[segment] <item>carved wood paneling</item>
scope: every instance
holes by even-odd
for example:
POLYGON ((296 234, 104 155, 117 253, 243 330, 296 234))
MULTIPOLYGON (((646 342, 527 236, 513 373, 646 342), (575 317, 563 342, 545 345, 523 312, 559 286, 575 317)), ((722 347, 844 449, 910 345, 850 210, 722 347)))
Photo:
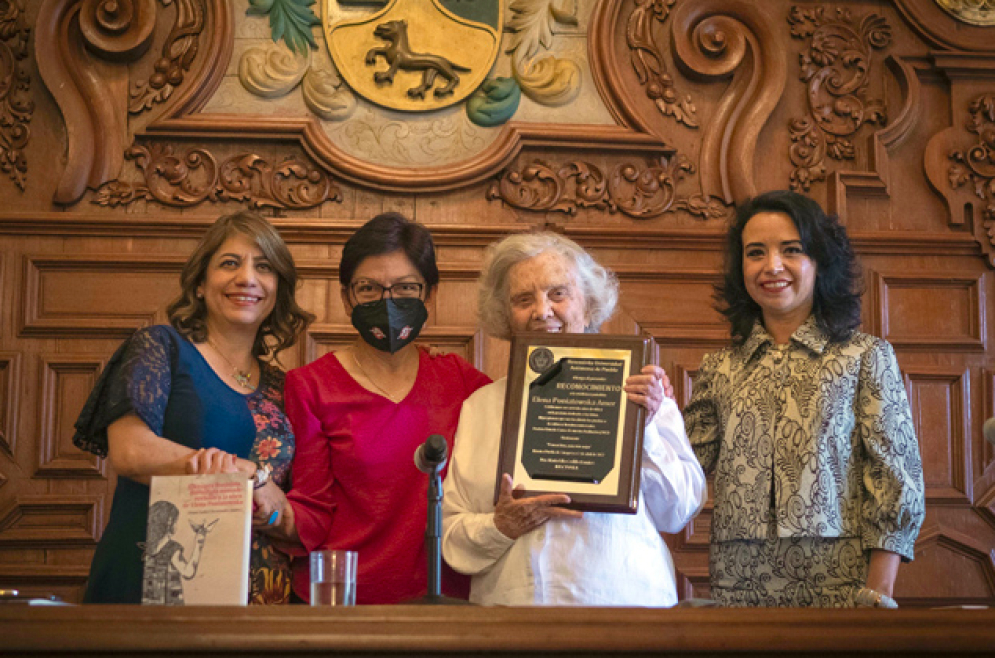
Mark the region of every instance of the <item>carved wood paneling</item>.
POLYGON ((503 172, 487 191, 487 199, 498 199, 515 208, 538 212, 560 212, 571 216, 586 208, 624 214, 637 219, 657 217, 665 213, 681 210, 702 219, 712 219, 726 216, 729 212, 725 205, 717 200, 704 197, 700 194, 679 195, 677 189, 681 181, 695 170, 688 158, 671 150, 649 162, 625 161, 615 165, 608 171, 586 161, 575 161, 554 165, 538 159, 520 169, 512 168, 503 172))
POLYGON ((29 126, 34 112, 35 104, 31 97, 31 80, 27 63, 30 28, 22 7, 16 2, 7 1, 0 9, 0 118, 0 172, 8 176, 21 191, 25 190, 28 165, 27 150, 31 134, 29 126))
POLYGON ((936 523, 929 523, 924 526, 916 543, 915 551, 916 559, 909 569, 922 573, 929 573, 931 582, 927 589, 921 581, 917 584, 908 583, 905 578, 898 582, 911 592, 906 601, 899 597, 903 603, 924 604, 930 600, 921 594, 928 592, 931 597, 938 596, 950 601, 966 604, 984 604, 995 597, 995 549, 981 539, 961 532, 952 524, 948 524, 938 515, 936 523))
POLYGON ((874 50, 884 49, 891 44, 892 30, 887 20, 878 14, 871 13, 855 17, 849 9, 837 8, 835 12, 827 12, 824 7, 804 8, 794 6, 789 16, 792 37, 806 40, 808 48, 801 56, 801 79, 807 83, 808 115, 792 120, 790 128, 792 144, 790 155, 794 167, 790 181, 791 188, 797 191, 808 191, 813 181, 824 180, 826 173, 826 157, 838 160, 854 160, 857 154, 853 136, 866 124, 887 124, 886 108, 882 100, 868 97, 867 87, 872 78, 874 50))
POLYGON ((832 171, 828 177, 826 211, 843 217, 850 216, 848 200, 851 195, 859 198, 876 197, 890 197, 892 190, 890 152, 901 146, 921 120, 921 96, 922 90, 918 75, 913 66, 898 56, 890 55, 884 61, 887 70, 896 81, 903 104, 897 111, 891 111, 888 125, 871 133, 866 140, 867 170, 840 169, 832 171))
POLYGON ((692 393, 694 378, 697 376, 700 362, 695 362, 694 364, 680 363, 675 364, 674 371, 671 376, 674 389, 674 394, 680 408, 684 409, 690 401, 692 393))
POLYGON ((706 346, 724 346, 728 341, 729 333, 728 325, 712 307, 713 286, 720 278, 720 273, 708 270, 649 267, 640 268, 621 264, 614 269, 622 285, 622 303, 638 322, 641 330, 650 335, 663 347, 683 345, 706 346))
POLYGON ((21 385, 20 378, 20 369, 21 355, 16 352, 0 352, 0 449, 10 457, 14 457, 17 443, 18 427, 18 414, 21 385))
POLYGON ((875 271, 874 275, 876 302, 874 307, 876 328, 882 336, 898 349, 910 349, 984 351, 987 347, 985 274, 948 272, 889 272, 875 271))
POLYGON ((681 2, 673 13, 670 38, 675 61, 689 77, 710 81, 730 79, 727 91, 717 106, 709 124, 701 136, 699 168, 703 197, 718 197, 729 204, 757 194, 758 187, 752 167, 738 167, 735 163, 754 162, 760 132, 777 105, 784 89, 787 77, 787 54, 784 42, 775 31, 775 26, 761 4, 730 0, 698 0, 694 2, 681 2))
POLYGON ((970 380, 968 370, 954 368, 917 366, 903 369, 904 377, 922 458, 927 504, 971 504, 973 487, 970 437, 967 431, 969 424, 970 380))
POLYGON ((181 208, 192 207, 205 202, 243 202, 253 209, 270 208, 301 210, 317 207, 327 201, 342 201, 338 186, 326 173, 300 157, 288 156, 275 163, 253 153, 241 153, 220 161, 210 150, 200 147, 191 147, 178 154, 172 144, 153 142, 150 146, 134 145, 125 152, 126 157, 136 162, 144 179, 132 182, 117 180, 107 182, 99 188, 92 202, 111 207, 128 205, 140 200, 157 202, 166 206, 181 208))
POLYGON ((7 509, 0 512, 0 549, 32 547, 37 548, 55 548, 73 546, 93 547, 100 536, 103 519, 103 497, 87 495, 61 496, 51 495, 26 495, 16 497, 7 509))
POLYGON ((40 596, 57 595, 66 603, 81 604, 89 571, 88 565, 61 565, 34 564, 6 565, 0 564, 0 579, 7 588, 17 589, 24 596, 40 596))
POLYGON ((121 338, 129 336, 136 329, 154 323, 157 313, 177 292, 177 280, 184 258, 111 255, 91 256, 26 256, 24 262, 24 287, 22 293, 19 335, 73 338, 83 335, 106 338, 121 338), (107 285, 112 278, 114 285, 107 285))
POLYGON ((40 379, 42 383, 38 443, 38 468, 35 475, 44 477, 99 478, 105 476, 104 460, 80 450, 73 445, 74 423, 106 362, 91 355, 74 355, 60 354, 41 358, 41 374, 40 379))

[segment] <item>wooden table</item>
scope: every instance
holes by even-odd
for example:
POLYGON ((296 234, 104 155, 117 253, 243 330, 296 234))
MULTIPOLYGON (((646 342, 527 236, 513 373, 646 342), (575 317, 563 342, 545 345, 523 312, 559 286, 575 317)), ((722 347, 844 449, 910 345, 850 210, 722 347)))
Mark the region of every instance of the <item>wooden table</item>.
POLYGON ((132 606, 35 607, 0 605, 0 656, 116 655, 127 656, 297 656, 316 653, 349 656, 476 654, 522 658, 533 656, 666 654, 704 656, 795 656, 894 655, 995 656, 995 609, 975 610, 836 610, 537 608, 495 608, 431 606, 376 606, 334 609, 297 606, 262 608, 155 608, 132 606))

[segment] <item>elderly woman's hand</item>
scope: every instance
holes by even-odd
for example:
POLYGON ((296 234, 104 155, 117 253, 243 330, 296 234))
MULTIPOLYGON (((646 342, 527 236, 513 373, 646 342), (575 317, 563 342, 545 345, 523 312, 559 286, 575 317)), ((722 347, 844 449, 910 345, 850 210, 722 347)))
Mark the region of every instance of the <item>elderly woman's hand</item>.
POLYGON ((525 487, 521 485, 514 488, 511 476, 507 474, 502 474, 501 489, 494 514, 495 525, 500 532, 511 539, 516 539, 542 525, 551 518, 580 518, 583 512, 566 509, 554 506, 570 503, 569 497, 563 494, 552 494, 525 498, 521 497, 525 487))
POLYGON ((631 376, 625 381, 624 389, 629 400, 644 407, 647 411, 646 420, 647 424, 651 421, 662 404, 664 397, 674 398, 673 388, 666 373, 661 367, 653 365, 646 365, 641 369, 640 374, 631 376))

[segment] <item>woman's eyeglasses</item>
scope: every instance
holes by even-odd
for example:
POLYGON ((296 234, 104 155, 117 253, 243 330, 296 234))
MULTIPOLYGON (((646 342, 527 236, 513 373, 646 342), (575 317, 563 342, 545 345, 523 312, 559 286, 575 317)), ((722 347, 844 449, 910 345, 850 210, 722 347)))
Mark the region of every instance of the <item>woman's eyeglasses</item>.
POLYGON ((403 299, 420 298, 424 289, 424 284, 417 282, 400 282, 386 287, 375 281, 362 279, 352 282, 350 289, 356 301, 361 304, 381 301, 386 296, 392 299, 403 299))

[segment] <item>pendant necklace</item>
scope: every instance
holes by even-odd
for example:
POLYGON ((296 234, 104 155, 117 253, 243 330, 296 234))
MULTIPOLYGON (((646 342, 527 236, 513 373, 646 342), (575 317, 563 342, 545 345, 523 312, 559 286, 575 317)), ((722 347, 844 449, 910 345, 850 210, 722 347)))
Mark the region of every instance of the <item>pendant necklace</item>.
POLYGON ((238 368, 234 364, 218 347, 208 336, 207 341, 212 347, 228 364, 232 369, 232 376, 236 383, 250 391, 255 391, 257 386, 252 383, 251 378, 251 372, 246 372, 238 368))
POLYGON ((369 374, 363 367, 358 358, 358 357, 353 349, 349 354, 360 371, 369 382, 388 399, 395 403, 396 401, 395 396, 390 393, 379 385, 369 374))

